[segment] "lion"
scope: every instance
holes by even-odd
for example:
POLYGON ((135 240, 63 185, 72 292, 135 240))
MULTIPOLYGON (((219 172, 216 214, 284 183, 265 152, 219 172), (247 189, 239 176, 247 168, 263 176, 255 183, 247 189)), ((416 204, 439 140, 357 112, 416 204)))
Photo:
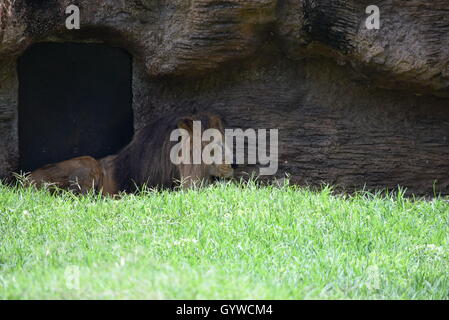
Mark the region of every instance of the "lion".
MULTIPOLYGON (((169 140, 173 130, 182 129, 190 135, 191 153, 195 151, 193 145, 193 126, 195 121, 201 121, 201 133, 208 129, 217 129, 221 136, 221 141, 224 141, 224 124, 222 119, 217 115, 206 113, 189 115, 169 115, 156 120, 137 131, 130 143, 115 156, 106 160, 100 161, 110 176, 105 180, 110 181, 107 191, 110 195, 121 191, 132 192, 143 186, 150 188, 172 189, 179 186, 183 188, 208 184, 215 178, 232 178, 234 173, 233 165, 225 163, 195 164, 174 164, 170 157, 171 149, 179 142, 169 140)), ((225 146, 220 142, 216 142, 224 153, 225 146)), ((201 143, 201 148, 205 148, 205 143, 201 143)))
MULTIPOLYGON (((28 179, 38 187, 47 184, 54 185, 59 188, 85 194, 91 190, 107 195, 114 196, 121 192, 133 192, 144 186, 151 188, 173 189, 178 186, 185 188, 208 184, 215 178, 231 178, 234 173, 233 165, 225 163, 198 164, 174 163, 170 157, 171 149, 179 142, 169 140, 173 130, 181 129, 188 133, 190 137, 191 156, 196 150, 193 141, 193 129, 194 121, 201 121, 201 133, 208 129, 217 129, 221 136, 221 141, 213 141, 215 149, 224 152, 224 125, 222 119, 216 115, 204 113, 200 114, 182 116, 176 115, 168 115, 157 120, 136 132, 131 142, 115 155, 111 155, 97 160, 89 156, 84 156, 45 166, 32 172, 28 179)), ((205 143, 201 142, 201 151, 205 147, 205 143)))
POLYGON ((80 193, 84 194, 92 190, 98 190, 103 184, 103 172, 100 163, 92 157, 88 156, 82 156, 60 162, 46 165, 30 173, 27 178, 27 182, 39 188, 45 185, 47 185, 54 189, 63 189, 71 191, 75 193, 80 193))

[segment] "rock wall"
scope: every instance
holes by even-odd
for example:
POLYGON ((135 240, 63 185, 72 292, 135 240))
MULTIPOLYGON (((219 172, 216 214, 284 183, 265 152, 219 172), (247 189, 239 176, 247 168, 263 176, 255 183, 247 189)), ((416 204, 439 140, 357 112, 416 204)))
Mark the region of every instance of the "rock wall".
MULTIPOLYGON (((3 10, 0 25, 0 175, 5 176, 18 165, 17 131, 17 93, 18 81, 15 68, 16 59, 33 43, 40 41, 102 42, 127 49, 134 57, 134 93, 135 127, 139 128, 151 119, 173 110, 209 110, 222 114, 231 127, 278 128, 280 135, 280 177, 289 172, 294 182, 314 185, 325 182, 351 189, 363 187, 376 188, 403 186, 416 193, 431 194, 435 191, 449 192, 448 163, 449 143, 449 5, 446 0, 377 1, 381 14, 381 30, 367 30, 365 9, 372 1, 358 0, 80 0, 16 0, 10 10, 3 10), (65 27, 65 8, 71 3, 81 8, 81 30, 68 31, 65 27)), ((252 171, 253 167, 243 167, 242 171, 252 171)), ((5 5, 10 0, 0 0, 5 5)))

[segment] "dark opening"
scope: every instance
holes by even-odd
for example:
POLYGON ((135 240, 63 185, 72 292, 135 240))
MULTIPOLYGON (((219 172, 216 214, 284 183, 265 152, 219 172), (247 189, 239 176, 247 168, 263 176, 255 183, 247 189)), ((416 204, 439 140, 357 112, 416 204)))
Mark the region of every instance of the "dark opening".
POLYGON ((132 58, 127 52, 121 49, 99 44, 57 43, 39 43, 28 49, 18 62, 19 84, 19 133, 20 167, 23 171, 31 171, 46 164, 60 161, 83 155, 89 155, 97 158, 116 153, 131 140, 133 132, 132 91, 132 58))

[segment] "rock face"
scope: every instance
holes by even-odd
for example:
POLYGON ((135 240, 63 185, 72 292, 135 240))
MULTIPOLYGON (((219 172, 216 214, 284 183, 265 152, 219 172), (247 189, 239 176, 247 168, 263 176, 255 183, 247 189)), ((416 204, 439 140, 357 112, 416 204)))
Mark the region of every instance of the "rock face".
MULTIPOLYGON (((99 42, 125 49, 133 55, 133 105, 136 130, 155 117, 171 111, 190 110, 214 111, 220 113, 231 127, 252 128, 279 128, 279 178, 288 172, 294 182, 314 185, 325 182, 351 189, 360 187, 379 188, 403 186, 416 193, 431 194, 435 190, 448 194, 449 190, 449 6, 446 0, 379 1, 381 25, 380 30, 368 30, 365 25, 369 0, 97 0, 0 0, 0 176, 4 177, 18 168, 18 78, 16 69, 17 59, 35 42, 99 42), (78 5, 81 13, 81 30, 66 30, 66 8, 71 4, 78 5)), ((247 171, 255 169, 249 166, 241 169, 247 171)))

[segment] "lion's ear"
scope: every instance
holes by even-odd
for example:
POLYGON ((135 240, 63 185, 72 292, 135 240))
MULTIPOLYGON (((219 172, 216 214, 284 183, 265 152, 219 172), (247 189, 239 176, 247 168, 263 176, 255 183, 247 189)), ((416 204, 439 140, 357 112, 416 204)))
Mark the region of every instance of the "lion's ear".
POLYGON ((187 117, 178 121, 178 128, 180 129, 184 129, 191 133, 193 132, 193 118, 187 117))

